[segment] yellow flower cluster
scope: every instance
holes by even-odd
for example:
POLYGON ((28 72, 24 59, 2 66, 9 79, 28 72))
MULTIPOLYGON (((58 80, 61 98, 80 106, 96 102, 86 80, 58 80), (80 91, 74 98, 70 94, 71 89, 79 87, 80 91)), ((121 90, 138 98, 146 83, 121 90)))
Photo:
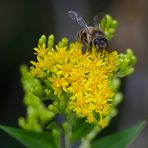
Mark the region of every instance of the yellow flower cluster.
POLYGON ((35 52, 37 56, 37 62, 32 61, 31 72, 33 76, 44 78, 45 77, 50 80, 52 88, 54 92, 54 95, 58 95, 59 99, 63 97, 63 92, 66 93, 71 94, 67 101, 69 102, 66 108, 67 112, 71 111, 76 113, 77 116, 84 118, 90 123, 97 123, 99 126, 104 127, 108 125, 108 118, 112 108, 112 99, 115 95, 114 91, 110 88, 109 83, 113 76, 115 72, 117 72, 119 67, 118 64, 118 54, 116 51, 108 52, 104 50, 103 52, 96 52, 94 48, 92 52, 87 52, 86 54, 82 54, 82 44, 77 42, 71 44, 69 48, 65 47, 56 46, 56 49, 52 50, 46 47, 46 45, 38 46, 38 48, 34 48, 35 52))

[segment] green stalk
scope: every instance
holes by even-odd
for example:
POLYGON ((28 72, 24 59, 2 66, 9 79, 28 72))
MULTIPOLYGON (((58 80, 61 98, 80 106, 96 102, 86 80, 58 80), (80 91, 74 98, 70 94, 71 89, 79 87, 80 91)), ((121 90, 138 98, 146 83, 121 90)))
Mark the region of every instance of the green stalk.
POLYGON ((70 123, 65 121, 63 125, 64 132, 65 138, 65 148, 71 148, 71 139, 70 141, 72 132, 72 127, 70 123))
POLYGON ((96 136, 99 132, 101 132, 102 129, 97 126, 95 126, 83 139, 82 137, 81 144, 79 147, 80 148, 90 148, 91 146, 91 144, 90 146, 91 142, 96 136))

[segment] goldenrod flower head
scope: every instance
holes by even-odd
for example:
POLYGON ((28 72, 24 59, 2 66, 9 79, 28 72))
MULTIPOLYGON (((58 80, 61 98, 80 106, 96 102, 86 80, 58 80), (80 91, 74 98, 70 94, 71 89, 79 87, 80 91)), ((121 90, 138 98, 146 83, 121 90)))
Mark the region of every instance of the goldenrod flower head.
POLYGON ((108 125, 109 120, 112 109, 112 102, 116 95, 115 90, 111 87, 110 83, 111 81, 119 71, 120 65, 119 55, 117 51, 113 51, 107 52, 105 49, 101 52, 96 52, 95 48, 93 48, 91 53, 87 52, 86 54, 82 54, 82 44, 77 42, 71 43, 69 47, 67 45, 68 40, 64 37, 60 43, 53 48, 53 46, 52 40, 53 36, 49 36, 48 40, 48 44, 52 45, 52 46, 46 46, 45 42, 39 43, 37 48, 34 48, 35 52, 37 56, 37 62, 31 61, 32 65, 30 71, 33 76, 43 79, 45 79, 50 82, 51 88, 56 96, 58 97, 58 102, 65 105, 65 109, 66 113, 73 112, 80 118, 85 118, 87 122, 92 123, 98 124, 99 126, 104 127, 108 125), (68 97, 65 97, 65 94, 68 94, 68 97))

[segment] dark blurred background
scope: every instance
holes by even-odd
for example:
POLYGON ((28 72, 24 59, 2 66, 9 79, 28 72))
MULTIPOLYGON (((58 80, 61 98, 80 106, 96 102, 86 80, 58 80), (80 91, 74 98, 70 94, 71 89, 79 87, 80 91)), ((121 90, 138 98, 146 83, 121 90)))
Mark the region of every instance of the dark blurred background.
MULTIPOLYGON (((77 31, 80 29, 79 26, 72 22, 67 13, 68 10, 75 10, 85 17, 90 26, 92 23, 92 17, 99 12, 109 13, 120 22, 118 28, 116 35, 111 42, 111 48, 120 50, 118 51, 123 53, 128 46, 133 49, 138 59, 135 73, 129 77, 123 80, 122 91, 124 91, 124 100, 119 109, 119 115, 113 120, 113 124, 109 127, 110 131, 127 128, 143 120, 148 120, 148 114, 148 65, 148 49, 147 45, 148 31, 147 27, 148 23, 147 11, 148 7, 148 0, 81 0, 39 0, 0 0, 0 124, 3 124, 17 127, 17 121, 18 117, 25 114, 25 109, 22 102, 23 94, 20 82, 20 73, 19 68, 21 64, 25 64, 29 65, 29 61, 33 58, 33 47, 36 46, 38 38, 43 34, 47 35, 52 34, 56 34, 56 41, 58 41, 64 36, 68 37, 70 41, 74 41, 74 37, 77 31)), ((24 147, 4 133, 0 131, 0 147, 8 148, 13 147, 17 148, 24 147)), ((134 143, 131 144, 130 148, 144 148, 148 147, 148 128, 146 127, 134 143)))

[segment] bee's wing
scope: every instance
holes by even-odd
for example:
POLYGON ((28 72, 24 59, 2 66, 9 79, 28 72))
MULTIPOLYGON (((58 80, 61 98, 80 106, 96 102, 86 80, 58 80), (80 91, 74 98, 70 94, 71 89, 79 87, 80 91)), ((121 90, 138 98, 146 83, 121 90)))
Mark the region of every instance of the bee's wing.
POLYGON ((68 13, 70 17, 73 21, 78 23, 81 27, 86 28, 88 28, 88 25, 87 24, 81 15, 80 16, 77 12, 73 11, 68 11, 68 13))
POLYGON ((106 27, 107 21, 107 19, 105 14, 103 13, 99 13, 99 14, 93 17, 93 23, 95 27, 98 27, 99 26, 104 32, 106 27), (101 24, 101 22, 102 22, 102 23, 101 24))

